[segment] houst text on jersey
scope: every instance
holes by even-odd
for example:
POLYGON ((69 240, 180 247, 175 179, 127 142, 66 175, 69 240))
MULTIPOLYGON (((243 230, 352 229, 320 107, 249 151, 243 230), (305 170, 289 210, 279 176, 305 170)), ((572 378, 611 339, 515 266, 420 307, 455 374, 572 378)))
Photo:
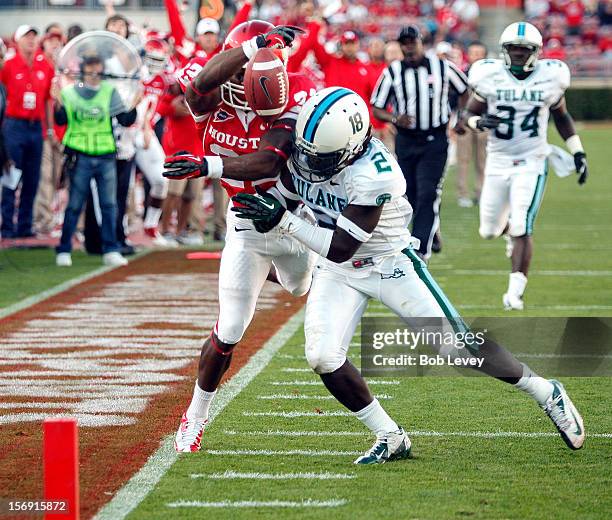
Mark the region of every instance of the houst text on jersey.
POLYGON ((497 101, 512 102, 518 102, 522 101, 529 102, 544 102, 544 90, 526 89, 496 89, 497 101))
POLYGON ((327 208, 341 213, 347 205, 347 200, 343 198, 337 197, 334 193, 327 192, 320 187, 314 185, 295 175, 292 175, 294 186, 299 196, 305 201, 320 207, 327 208))
POLYGON ((211 125, 209 124, 208 133, 211 138, 219 144, 244 150, 256 150, 259 145, 260 137, 253 137, 249 138, 245 137, 240 137, 217 130, 211 125))

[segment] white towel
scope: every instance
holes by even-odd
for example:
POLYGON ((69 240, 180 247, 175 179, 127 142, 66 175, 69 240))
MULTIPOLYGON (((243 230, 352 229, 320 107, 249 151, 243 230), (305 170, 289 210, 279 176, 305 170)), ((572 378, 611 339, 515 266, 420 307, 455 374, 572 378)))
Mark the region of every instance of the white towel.
POLYGON ((550 145, 550 154, 548 155, 548 159, 557 176, 561 178, 568 176, 575 172, 575 168, 574 159, 572 155, 558 146, 550 145))

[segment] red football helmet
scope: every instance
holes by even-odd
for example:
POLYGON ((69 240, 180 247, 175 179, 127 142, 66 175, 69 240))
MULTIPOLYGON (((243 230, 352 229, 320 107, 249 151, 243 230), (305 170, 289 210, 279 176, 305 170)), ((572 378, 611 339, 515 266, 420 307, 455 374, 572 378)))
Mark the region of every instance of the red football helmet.
MULTIPOLYGON (((257 36, 270 32, 275 26, 267 21, 259 20, 251 20, 240 24, 233 29, 226 37, 222 49, 223 51, 239 47, 245 42, 257 36)), ((244 86, 242 80, 238 81, 234 79, 230 79, 221 85, 220 89, 221 93, 221 99, 228 105, 246 111, 251 110, 246 100, 244 92, 244 86)), ((286 49, 273 49, 273 50, 286 64, 286 49)))
POLYGON ((167 43, 161 39, 153 38, 155 39, 150 39, 145 43, 144 50, 144 62, 150 74, 157 74, 162 72, 167 68, 169 57, 169 47, 167 43))

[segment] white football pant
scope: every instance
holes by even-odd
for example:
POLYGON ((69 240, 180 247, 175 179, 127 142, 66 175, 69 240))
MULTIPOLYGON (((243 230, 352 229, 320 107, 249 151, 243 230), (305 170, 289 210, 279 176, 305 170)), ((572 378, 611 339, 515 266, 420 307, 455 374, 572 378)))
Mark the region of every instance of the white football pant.
POLYGON ((508 234, 513 237, 519 237, 532 234, 535 219, 543 198, 547 176, 546 161, 532 161, 535 163, 508 168, 491 168, 488 163, 480 200, 480 225, 479 232, 482 237, 488 239, 500 236, 508 224, 508 234))
POLYGON ((278 232, 274 231, 264 234, 255 231, 251 222, 238 218, 228 209, 226 243, 222 253, 219 275, 219 298, 220 310, 216 333, 221 342, 232 344, 238 343, 252 320, 255 310, 257 299, 273 264, 277 275, 282 287, 295 296, 302 296, 307 293, 311 285, 313 269, 317 255, 291 237, 283 236, 278 232))
POLYGON ((153 134, 148 148, 144 148, 142 133, 140 132, 136 139, 136 147, 135 162, 137 166, 144 175, 151 186, 150 192, 150 196, 162 200, 166 198, 168 187, 168 179, 164 178, 162 174, 164 170, 165 153, 155 134, 153 134))
POLYGON ((351 271, 345 270, 347 274, 329 268, 323 263, 318 263, 314 271, 313 280, 306 307, 305 326, 305 354, 310 367, 319 374, 332 373, 344 364, 352 337, 370 299, 377 299, 401 318, 459 318, 458 314, 427 270, 426 266, 416 255, 412 248, 387 258, 381 266, 364 273, 364 268, 351 271))

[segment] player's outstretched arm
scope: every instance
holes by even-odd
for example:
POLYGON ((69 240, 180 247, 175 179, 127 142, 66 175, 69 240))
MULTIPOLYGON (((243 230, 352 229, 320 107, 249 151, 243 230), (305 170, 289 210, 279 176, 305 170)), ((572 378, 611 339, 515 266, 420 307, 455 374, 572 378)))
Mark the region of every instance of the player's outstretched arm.
POLYGON ((209 177, 213 179, 224 178, 247 181, 251 181, 275 177, 281 169, 285 165, 291 151, 292 142, 291 138, 295 120, 281 120, 274 124, 271 129, 262 136, 258 150, 252 153, 234 157, 205 156, 201 157, 183 153, 179 153, 165 159, 163 177, 178 180, 189 178, 209 177))
POLYGON ((362 244, 368 241, 380 218, 383 206, 368 206, 348 205, 338 219, 334 230, 316 226, 294 214, 287 212, 280 201, 269 193, 259 193, 255 195, 240 193, 232 198, 237 205, 232 208, 238 217, 253 220, 259 228, 268 231, 278 226, 283 233, 290 235, 318 254, 336 263, 341 263, 350 259, 357 251, 362 244))
POLYGON ((277 26, 268 33, 256 36, 245 42, 241 46, 221 52, 210 59, 191 82, 186 92, 186 98, 190 106, 196 106, 198 97, 208 96, 211 92, 216 91, 218 87, 240 71, 259 48, 282 48, 291 46, 296 34, 297 28, 286 26, 277 26))
POLYGON ((573 119, 567 110, 564 96, 551 108, 551 112, 555 126, 560 135, 564 140, 568 149, 573 156, 576 170, 578 176, 578 183, 582 185, 586 182, 588 175, 588 169, 585 152, 580 139, 576 132, 573 119))

